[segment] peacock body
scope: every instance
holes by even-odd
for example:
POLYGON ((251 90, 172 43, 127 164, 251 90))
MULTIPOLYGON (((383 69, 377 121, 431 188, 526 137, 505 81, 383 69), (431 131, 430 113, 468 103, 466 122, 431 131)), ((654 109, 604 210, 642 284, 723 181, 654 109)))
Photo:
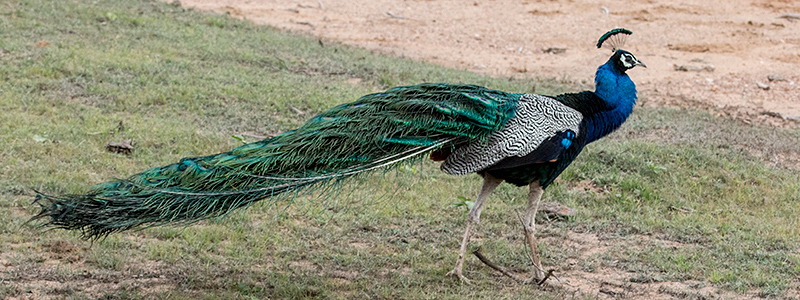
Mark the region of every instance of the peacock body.
MULTIPOLYGON (((188 224, 208 218, 218 217, 261 200, 272 200, 333 186, 338 182, 375 170, 383 170, 430 155, 431 159, 443 161, 441 169, 448 174, 459 175, 477 173, 484 177, 484 185, 470 214, 458 261, 452 273, 466 280, 461 274, 461 265, 472 227, 478 222, 483 203, 500 182, 531 186, 531 200, 538 202, 542 191, 575 159, 585 146, 616 130, 631 113, 636 100, 636 88, 625 71, 642 63, 629 52, 615 48, 612 57, 598 68, 595 78, 596 90, 550 97, 540 95, 502 92, 478 86, 431 83, 392 88, 384 92, 364 96, 353 102, 337 106, 309 120, 301 127, 261 141, 240 146, 228 152, 208 156, 185 158, 174 164, 149 169, 124 179, 109 181, 94 186, 85 194, 57 196, 38 194, 37 200, 43 208, 34 219, 44 219, 47 226, 79 231, 87 238, 100 238, 112 233, 131 229, 168 224, 188 224)), ((631 34, 617 29, 604 35, 600 42, 619 34, 631 34)), ((531 202, 525 220, 526 229, 533 226, 531 211, 531 202)), ((536 255, 533 265, 540 266, 536 255)))

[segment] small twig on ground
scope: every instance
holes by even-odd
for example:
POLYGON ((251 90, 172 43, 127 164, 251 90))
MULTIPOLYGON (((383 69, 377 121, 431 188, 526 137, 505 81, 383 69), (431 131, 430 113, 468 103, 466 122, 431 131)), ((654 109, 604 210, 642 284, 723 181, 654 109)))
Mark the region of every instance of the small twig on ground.
POLYGON ((304 112, 299 109, 298 109, 291 105, 288 106, 293 110, 293 111, 299 115, 303 115, 306 113, 304 112))
POLYGON ((539 286, 543 285, 550 277, 556 278, 558 281, 562 281, 558 277, 553 274, 556 269, 550 269, 545 272, 545 276, 541 280, 533 281, 537 278, 533 277, 526 279, 520 278, 520 277, 512 273, 505 268, 501 266, 497 265, 492 262, 480 252, 480 249, 476 249, 472 252, 479 260, 488 266, 504 275, 509 277, 521 283, 526 284, 532 282, 536 282, 539 286))
POLYGON ((617 292, 609 290, 609 289, 602 288, 598 291, 601 293, 606 294, 612 297, 615 297, 622 296, 622 293, 617 292))
POLYGON ((515 280, 521 282, 525 282, 529 280, 523 279, 516 275, 508 271, 508 270, 501 266, 496 265, 483 255, 480 251, 480 249, 474 249, 473 254, 482 262, 493 269, 515 280))
POLYGON ((800 117, 796 116, 786 115, 784 115, 780 113, 769 111, 764 111, 760 114, 787 120, 790 120, 800 122, 800 117))
POLYGON ((319 8, 324 10, 325 8, 321 0, 317 0, 318 2, 319 8))
POLYGON ((392 11, 387 11, 386 14, 393 18, 403 19, 404 17, 401 15, 397 15, 391 12, 392 11))

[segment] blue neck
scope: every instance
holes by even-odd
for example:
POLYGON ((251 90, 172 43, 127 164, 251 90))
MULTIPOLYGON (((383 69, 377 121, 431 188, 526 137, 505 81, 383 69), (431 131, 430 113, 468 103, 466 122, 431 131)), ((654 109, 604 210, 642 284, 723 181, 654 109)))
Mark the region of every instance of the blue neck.
POLYGON ((627 74, 619 71, 614 65, 611 59, 599 67, 596 73, 595 80, 596 89, 594 93, 606 102, 609 109, 595 114, 585 120, 587 123, 587 144, 603 137, 617 129, 627 118, 631 113, 637 97, 637 93, 635 85, 627 74))

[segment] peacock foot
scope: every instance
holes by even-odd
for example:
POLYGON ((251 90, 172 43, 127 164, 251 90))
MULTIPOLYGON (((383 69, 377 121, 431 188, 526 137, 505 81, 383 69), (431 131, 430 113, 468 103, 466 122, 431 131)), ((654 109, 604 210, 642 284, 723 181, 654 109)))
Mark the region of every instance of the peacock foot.
POLYGON ((462 270, 459 268, 457 267, 455 268, 446 274, 446 276, 451 276, 459 278, 461 281, 461 282, 466 284, 471 285, 471 281, 465 277, 462 273, 462 270))
POLYGON ((538 282, 544 279, 546 275, 545 274, 544 270, 541 265, 536 264, 536 262, 533 262, 533 269, 530 280, 535 281, 533 282, 538 282))

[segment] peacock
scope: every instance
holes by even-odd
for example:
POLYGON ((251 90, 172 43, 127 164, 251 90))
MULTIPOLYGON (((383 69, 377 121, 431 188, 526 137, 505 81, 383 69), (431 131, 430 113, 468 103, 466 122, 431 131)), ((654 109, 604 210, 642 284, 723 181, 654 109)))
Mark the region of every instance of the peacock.
POLYGON ((468 217, 455 266, 448 274, 468 282, 462 270, 468 243, 489 195, 502 182, 531 188, 523 220, 527 244, 531 251, 535 278, 543 278, 534 232, 534 219, 543 192, 579 154, 585 146, 615 131, 631 114, 637 98, 635 85, 625 72, 637 66, 647 67, 631 53, 620 48, 631 31, 618 28, 603 34, 596 47, 609 46, 613 54, 595 73, 596 90, 550 96, 504 92, 474 85, 437 83, 426 83, 392 88, 383 92, 366 95, 353 102, 339 105, 310 119, 299 128, 256 142, 242 145, 224 153, 199 157, 188 157, 169 165, 151 168, 126 178, 99 183, 83 194, 63 195, 35 194, 41 209, 31 220, 38 220, 43 226, 78 231, 87 239, 99 239, 116 232, 169 224, 187 225, 201 220, 219 217, 262 200, 296 196, 300 193, 334 189, 348 179, 375 171, 389 169, 428 157, 441 163, 441 171, 453 175, 477 174, 483 177, 483 184, 468 217))

